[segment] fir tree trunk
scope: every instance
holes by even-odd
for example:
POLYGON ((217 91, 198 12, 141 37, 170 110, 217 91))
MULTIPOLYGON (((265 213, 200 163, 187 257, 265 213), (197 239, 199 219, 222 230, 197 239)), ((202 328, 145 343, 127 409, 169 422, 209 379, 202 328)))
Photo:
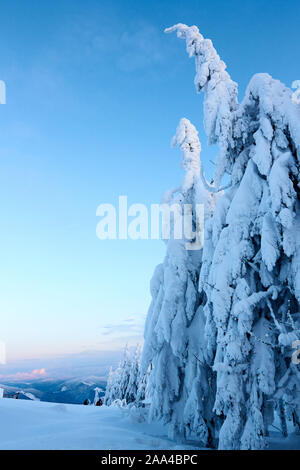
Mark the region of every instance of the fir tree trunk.
POLYGON ((285 438, 288 436, 286 419, 284 403, 282 399, 280 399, 279 402, 279 412, 281 427, 283 437, 285 438))
POLYGON ((293 415, 293 422, 295 429, 297 435, 300 435, 300 418, 297 413, 298 412, 294 411, 292 417, 293 415))

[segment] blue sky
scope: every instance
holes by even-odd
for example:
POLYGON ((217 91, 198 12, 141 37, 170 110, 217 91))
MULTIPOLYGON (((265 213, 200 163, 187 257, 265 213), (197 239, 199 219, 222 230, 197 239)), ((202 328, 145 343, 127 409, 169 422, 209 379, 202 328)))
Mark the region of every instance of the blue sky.
POLYGON ((198 128, 203 148, 202 157, 206 173, 210 174, 216 148, 207 149, 202 126, 202 96, 196 95, 193 83, 194 63, 186 55, 184 43, 172 35, 163 35, 164 28, 179 22, 197 25, 204 36, 211 38, 233 79, 238 82, 241 97, 250 78, 255 72, 267 72, 289 85, 299 77, 299 1, 229 0, 163 0, 149 1, 55 0, 39 2, 31 0, 5 0, 1 2, 0 59, 0 77, 7 85, 7 104, 0 106, 1 139, 0 144, 0 188, 2 229, 0 233, 1 259, 0 281, 1 339, 7 343, 7 360, 40 357, 98 349, 113 351, 128 340, 135 342, 141 336, 144 318, 150 301, 149 283, 154 267, 164 256, 164 244, 160 241, 100 241, 96 236, 96 208, 101 203, 117 203, 119 195, 127 195, 129 203, 159 203, 162 192, 180 183, 181 176, 179 151, 170 149, 170 140, 181 117, 188 117, 198 128))

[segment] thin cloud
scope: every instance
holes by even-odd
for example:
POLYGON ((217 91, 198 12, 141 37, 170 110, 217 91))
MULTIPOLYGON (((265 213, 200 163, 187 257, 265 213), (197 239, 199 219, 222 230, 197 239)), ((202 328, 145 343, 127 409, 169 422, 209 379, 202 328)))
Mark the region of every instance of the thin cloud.
POLYGON ((120 38, 120 54, 117 62, 120 69, 124 71, 129 72, 139 69, 146 68, 163 61, 164 56, 161 37, 162 33, 157 28, 150 24, 143 23, 137 26, 131 31, 127 31, 122 34, 120 38))
POLYGON ((114 349, 108 350, 87 350, 76 353, 50 357, 41 359, 37 358, 16 361, 9 363, 4 366, 0 366, 0 380, 3 384, 8 382, 19 383, 44 379, 49 380, 73 377, 78 377, 82 378, 91 376, 96 376, 102 378, 106 378, 110 366, 115 367, 120 359, 125 343, 121 342, 114 345, 114 349))
POLYGON ((107 324, 101 327, 101 334, 104 336, 112 336, 116 338, 123 337, 143 336, 144 324, 144 317, 136 317, 132 316, 128 317, 120 322, 107 324))
POLYGON ((21 380, 30 380, 39 379, 46 376, 47 375, 45 367, 40 369, 35 369, 30 372, 17 372, 12 374, 6 375, 7 376, 0 374, 0 378, 4 378, 7 380, 14 380, 12 381, 21 380))
POLYGON ((163 63, 170 51, 170 47, 174 48, 165 38, 162 30, 150 22, 142 20, 136 20, 129 23, 125 24, 121 16, 114 12, 114 14, 108 13, 101 16, 101 22, 94 18, 80 18, 78 17, 70 19, 68 24, 64 24, 59 33, 60 43, 64 51, 64 58, 72 57, 73 61, 73 52, 75 46, 79 57, 91 58, 94 63, 101 62, 103 58, 109 56, 116 66, 122 72, 131 72, 150 67, 159 63, 163 63))
POLYGON ((135 317, 129 317, 123 321, 127 322, 134 322, 135 321, 135 317))

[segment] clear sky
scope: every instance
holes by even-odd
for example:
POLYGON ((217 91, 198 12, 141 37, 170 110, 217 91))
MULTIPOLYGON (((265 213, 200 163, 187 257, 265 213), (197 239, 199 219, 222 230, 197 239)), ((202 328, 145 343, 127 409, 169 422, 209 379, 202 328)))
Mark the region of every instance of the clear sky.
POLYGON ((196 94, 193 83, 194 62, 187 57, 184 43, 172 35, 163 35, 164 28, 179 22, 197 25, 204 36, 211 38, 233 79, 238 82, 241 97, 250 78, 255 72, 267 72, 290 86, 293 80, 300 79, 299 40, 300 4, 298 0, 109 0, 1 0, 0 77, 7 85, 7 105, 0 105, 0 195, 2 203, 0 241, 1 250, 0 281, 1 339, 6 342, 8 360, 37 357, 99 349, 113 349, 129 340, 135 341, 141 336, 143 321, 150 301, 149 283, 154 267, 164 256, 164 244, 160 241, 100 241, 96 236, 96 208, 101 203, 117 203, 119 195, 127 195, 129 203, 158 203, 163 192, 179 183, 182 176, 179 151, 170 149, 170 140, 181 117, 188 117, 198 128, 203 148, 202 157, 206 173, 210 174, 216 148, 206 149, 206 140, 202 127, 202 97, 196 94))

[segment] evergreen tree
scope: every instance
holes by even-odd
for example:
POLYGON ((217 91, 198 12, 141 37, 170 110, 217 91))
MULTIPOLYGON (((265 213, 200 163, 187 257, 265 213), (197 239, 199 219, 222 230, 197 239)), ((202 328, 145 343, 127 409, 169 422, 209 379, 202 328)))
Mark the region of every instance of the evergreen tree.
MULTIPOLYGON (((151 282, 152 303, 149 310, 145 328, 145 343, 142 363, 144 372, 152 365, 149 381, 149 393, 151 397, 150 418, 158 418, 169 424, 169 433, 171 437, 180 436, 196 436, 205 444, 210 440, 210 415, 206 422, 202 417, 203 409, 209 400, 209 392, 204 390, 205 382, 209 381, 210 369, 204 364, 206 360, 206 350, 205 341, 199 327, 202 319, 201 312, 201 298, 198 292, 198 283, 202 250, 187 250, 187 242, 192 241, 185 237, 178 239, 172 237, 166 241, 166 257, 163 264, 157 267, 151 282), (207 399, 203 400, 204 395, 207 399)), ((184 206, 189 205, 194 228, 192 237, 199 239, 201 228, 196 216, 196 204, 204 204, 206 217, 210 217, 215 198, 204 186, 200 177, 201 166, 200 161, 201 147, 195 127, 186 119, 181 119, 172 143, 179 145, 183 154, 182 165, 186 175, 180 188, 168 193, 169 198, 163 198, 170 206, 177 205, 172 224, 172 236, 177 222, 176 218, 184 212, 184 206)))
POLYGON ((143 399, 142 396, 143 390, 142 386, 139 391, 139 383, 141 382, 145 385, 146 378, 140 373, 140 365, 141 349, 139 345, 137 346, 131 355, 129 351, 128 346, 126 346, 123 353, 123 357, 115 371, 114 372, 111 368, 109 373, 104 400, 104 404, 109 406, 116 400, 124 401, 127 404, 135 402, 138 400, 138 393, 139 395, 139 400, 143 399))
POLYGON ((109 406, 116 400, 122 400, 123 398, 121 391, 121 388, 123 391, 123 387, 121 387, 122 372, 121 365, 122 367, 122 362, 120 362, 117 368, 114 371, 111 367, 110 369, 104 398, 104 404, 108 406, 109 406))
POLYGON ((136 404, 139 406, 144 406, 145 402, 149 400, 150 399, 149 390, 149 378, 151 370, 151 364, 144 372, 142 369, 140 364, 140 366, 138 380, 138 385, 136 399, 136 404))
POLYGON ((141 349, 140 345, 137 345, 135 350, 132 355, 130 363, 128 382, 124 398, 125 398, 127 404, 137 401, 137 396, 139 383, 140 373, 140 367, 141 349))
MULTIPOLYGON (((188 54, 195 57, 196 67, 195 85, 198 92, 204 91, 204 124, 210 143, 219 143, 220 153, 216 161, 215 186, 210 188, 202 176, 202 191, 220 192, 220 197, 213 215, 206 223, 203 254, 195 261, 194 254, 186 251, 180 241, 168 241, 166 260, 157 269, 151 284, 152 302, 146 322, 144 356, 145 365, 152 361, 154 367, 150 379, 152 399, 151 416, 163 417, 175 431, 189 435, 186 428, 196 433, 204 444, 213 445, 218 441, 219 449, 260 449, 266 445, 267 430, 275 410, 280 414, 283 431, 286 434, 285 417, 287 408, 291 410, 295 426, 299 428, 299 372, 292 360, 292 342, 300 338, 300 241, 298 234, 300 229, 299 172, 300 140, 300 106, 292 100, 292 91, 266 74, 255 75, 248 86, 245 97, 239 105, 237 98, 237 86, 231 79, 210 40, 204 39, 197 27, 179 24, 166 31, 171 32, 176 30, 179 37, 185 40, 188 54), (221 193, 221 183, 225 172, 231 180, 221 193), (197 371, 191 359, 193 353, 197 359, 197 371), (199 293, 196 285, 199 277, 199 293)), ((194 199, 198 168, 187 172, 196 176, 181 187, 177 201, 190 201, 194 199)), ((186 147, 182 146, 184 152, 191 148, 194 155, 201 150, 194 140, 186 147)))

